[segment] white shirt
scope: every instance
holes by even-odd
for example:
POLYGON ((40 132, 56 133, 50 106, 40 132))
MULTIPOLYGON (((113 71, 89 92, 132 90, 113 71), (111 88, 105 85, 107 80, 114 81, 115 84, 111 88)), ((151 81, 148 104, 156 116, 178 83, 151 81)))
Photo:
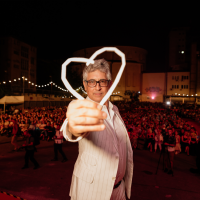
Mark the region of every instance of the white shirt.
POLYGON ((122 180, 125 174, 126 168, 126 134, 122 126, 120 126, 120 120, 117 115, 116 115, 112 109, 113 107, 112 103, 109 102, 109 113, 105 105, 103 105, 102 110, 102 111, 106 112, 107 116, 106 120, 112 128, 113 130, 113 132, 116 138, 116 141, 115 141, 117 144, 119 155, 119 160, 118 169, 116 177, 115 184, 113 185, 115 185, 121 180, 122 180), (110 115, 108 114, 110 113, 110 115))

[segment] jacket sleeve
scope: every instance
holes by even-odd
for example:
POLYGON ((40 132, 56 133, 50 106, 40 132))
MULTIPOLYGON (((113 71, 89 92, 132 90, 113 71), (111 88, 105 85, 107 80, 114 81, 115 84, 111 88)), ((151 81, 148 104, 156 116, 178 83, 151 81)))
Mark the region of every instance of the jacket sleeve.
POLYGON ((64 121, 62 126, 60 130, 61 131, 63 132, 63 136, 67 141, 72 142, 77 142, 89 134, 89 132, 84 133, 83 135, 76 138, 77 137, 74 137, 72 133, 68 131, 67 126, 68 121, 66 117, 65 121, 64 121))
POLYGON ((61 131, 63 132, 63 137, 68 141, 73 142, 77 142, 82 139, 82 136, 75 138, 73 138, 73 134, 72 133, 68 131, 67 126, 68 121, 66 117, 65 121, 64 121, 62 126, 60 130, 61 131))

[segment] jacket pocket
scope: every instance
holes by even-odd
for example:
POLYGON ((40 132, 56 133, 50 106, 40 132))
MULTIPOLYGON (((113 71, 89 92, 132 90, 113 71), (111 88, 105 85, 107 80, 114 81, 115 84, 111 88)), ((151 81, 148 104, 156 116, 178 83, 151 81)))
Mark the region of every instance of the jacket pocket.
POLYGON ((93 171, 89 169, 86 167, 85 166, 83 162, 82 161, 80 162, 75 164, 74 171, 73 170, 73 175, 74 175, 82 180, 86 182, 91 183, 93 182, 94 178, 95 171, 93 171))

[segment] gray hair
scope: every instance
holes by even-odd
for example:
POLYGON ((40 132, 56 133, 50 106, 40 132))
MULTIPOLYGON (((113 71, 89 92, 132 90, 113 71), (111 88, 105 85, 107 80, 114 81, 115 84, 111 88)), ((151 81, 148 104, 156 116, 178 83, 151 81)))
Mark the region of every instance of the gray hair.
POLYGON ((100 59, 98 60, 94 60, 94 64, 89 64, 88 66, 86 65, 83 70, 83 81, 87 80, 87 76, 89 72, 93 72, 97 70, 98 70, 105 73, 108 80, 111 80, 111 76, 110 67, 108 63, 105 59, 100 59))

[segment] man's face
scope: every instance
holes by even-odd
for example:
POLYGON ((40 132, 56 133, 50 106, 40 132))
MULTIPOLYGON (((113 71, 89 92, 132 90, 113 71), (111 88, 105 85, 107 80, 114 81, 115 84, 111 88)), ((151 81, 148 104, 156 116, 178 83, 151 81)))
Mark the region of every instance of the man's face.
MULTIPOLYGON (((98 82, 97 85, 95 87, 91 87, 87 86, 87 83, 85 82, 83 82, 84 86, 85 89, 89 98, 94 101, 100 103, 101 101, 108 91, 110 87, 110 82, 109 85, 106 87, 101 87, 98 82)), ((87 77, 87 81, 93 79, 97 81, 102 80, 100 79, 105 79, 107 80, 106 74, 105 73, 98 70, 97 70, 93 72, 89 72, 87 77)))

